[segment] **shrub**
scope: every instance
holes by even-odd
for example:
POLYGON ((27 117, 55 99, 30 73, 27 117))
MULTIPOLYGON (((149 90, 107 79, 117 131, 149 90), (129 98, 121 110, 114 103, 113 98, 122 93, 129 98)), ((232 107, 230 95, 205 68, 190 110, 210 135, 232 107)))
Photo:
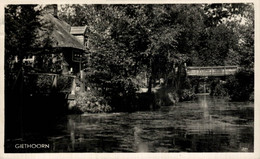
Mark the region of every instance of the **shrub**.
POLYGON ((227 96, 228 94, 228 90, 226 89, 224 84, 222 83, 218 83, 212 91, 211 89, 211 95, 216 96, 227 96))
POLYGON ((253 91, 250 95, 249 100, 250 101, 254 101, 254 93, 253 91))
POLYGON ((83 112, 95 113, 110 112, 112 110, 110 106, 109 106, 104 98, 99 96, 92 91, 94 90, 89 90, 86 92, 78 92, 76 95, 76 107, 83 112))
POLYGON ((246 70, 244 69, 242 70, 241 70, 233 76, 230 76, 227 81, 226 85, 225 85, 228 91, 229 97, 232 99, 230 100, 239 101, 244 101, 249 100, 250 96, 254 91, 254 72, 250 70, 246 70))
POLYGON ((73 77, 64 76, 60 75, 57 80, 57 91, 62 92, 69 92, 71 89, 72 83, 73 81, 73 77))
POLYGON ((218 78, 216 79, 214 79, 210 84, 210 88, 211 90, 210 95, 215 96, 226 96, 228 95, 228 91, 226 87, 225 88, 225 83, 218 78))
POLYGON ((179 95, 180 99, 178 100, 183 101, 189 101, 195 99, 196 97, 194 92, 193 89, 183 89, 182 91, 181 89, 179 95))
POLYGON ((57 87, 53 87, 53 80, 54 76, 45 74, 36 75, 38 74, 31 74, 33 75, 28 75, 24 76, 25 91, 29 93, 52 93, 56 92, 59 93, 66 92, 70 92, 71 87, 73 79, 73 77, 69 77, 61 75, 58 75, 57 82, 57 87))
POLYGON ((169 87, 170 88, 166 87, 162 87, 162 88, 158 90, 155 94, 156 102, 156 104, 160 106, 162 105, 167 106, 172 105, 179 101, 178 97, 174 89, 169 87))

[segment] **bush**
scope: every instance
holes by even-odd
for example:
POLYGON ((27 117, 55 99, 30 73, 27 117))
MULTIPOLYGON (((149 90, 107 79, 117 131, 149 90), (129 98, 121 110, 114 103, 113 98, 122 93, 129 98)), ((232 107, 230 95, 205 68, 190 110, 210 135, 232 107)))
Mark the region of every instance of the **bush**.
POLYGON ((249 100, 250 101, 254 101, 254 93, 253 91, 250 95, 249 100))
POLYGON ((165 106, 169 106, 174 104, 179 101, 179 99, 174 89, 173 88, 163 87, 162 88, 158 90, 155 94, 156 104, 160 106, 164 105, 165 106))
POLYGON ((189 101, 195 99, 196 97, 194 92, 193 89, 183 89, 182 91, 181 89, 179 95, 180 99, 178 100, 183 101, 189 101))
POLYGON ((190 78, 185 78, 181 85, 181 89, 178 90, 178 93, 179 101, 188 101, 192 100, 196 98, 194 91, 195 93, 195 91, 192 86, 195 82, 196 83, 198 84, 199 82, 197 78, 193 78, 189 79, 190 78))
POLYGON ((226 85, 225 85, 228 91, 229 97, 234 101, 245 101, 250 99, 250 95, 252 99, 252 95, 251 95, 254 91, 254 72, 250 70, 244 70, 241 70, 233 76, 230 76, 227 81, 226 85))
POLYGON ((51 93, 53 90, 52 83, 53 85, 53 80, 52 76, 40 75, 25 75, 24 78, 24 83, 25 89, 23 90, 27 93, 51 93))
POLYGON ((57 88, 56 88, 58 92, 70 92, 71 90, 72 83, 73 81, 73 77, 71 77, 59 75, 57 81, 57 88))
POLYGON ((40 75, 34 74, 30 74, 32 75, 25 75, 24 78, 25 92, 30 93, 54 93, 70 92, 73 79, 73 77, 69 77, 61 75, 58 75, 57 78, 57 87, 53 87, 54 77, 54 76, 46 74, 38 74, 40 75))
POLYGON ((226 89, 224 84, 220 83, 218 83, 213 90, 210 91, 212 91, 211 94, 211 95, 216 96, 227 96, 228 94, 228 90, 226 89))
POLYGON ((104 98, 99 96, 92 91, 90 90, 86 92, 78 92, 76 95, 76 106, 80 111, 84 112, 95 113, 110 112, 112 110, 110 106, 109 106, 104 98))
POLYGON ((210 87, 211 90, 210 95, 215 96, 226 96, 228 95, 228 91, 226 87, 225 88, 225 83, 219 79, 217 79, 219 78, 215 79, 211 82, 210 87))

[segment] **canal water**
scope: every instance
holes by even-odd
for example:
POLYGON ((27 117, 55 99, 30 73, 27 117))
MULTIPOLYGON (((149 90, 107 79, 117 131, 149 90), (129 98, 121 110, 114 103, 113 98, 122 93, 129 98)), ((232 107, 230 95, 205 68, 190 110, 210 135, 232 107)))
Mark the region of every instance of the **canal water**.
POLYGON ((67 118, 56 127, 62 134, 56 134, 48 137, 48 141, 52 146, 52 152, 143 152, 254 152, 254 104, 247 102, 229 102, 224 99, 219 99, 204 95, 199 96, 197 100, 189 102, 183 102, 173 106, 162 106, 158 110, 150 111, 144 111, 129 113, 95 114, 72 115, 65 117, 67 118))
POLYGON ((23 127, 22 137, 17 139, 5 139, 5 152, 95 152, 254 152, 254 103, 246 102, 231 102, 222 98, 215 98, 201 94, 196 100, 188 102, 181 102, 176 105, 170 106, 162 106, 156 110, 127 113, 89 114, 62 116, 64 117, 49 118, 46 114, 41 123, 37 120, 37 117, 29 118, 31 122, 27 127, 23 127), (21 147, 19 144, 27 144, 47 144, 48 148, 33 149, 21 147))

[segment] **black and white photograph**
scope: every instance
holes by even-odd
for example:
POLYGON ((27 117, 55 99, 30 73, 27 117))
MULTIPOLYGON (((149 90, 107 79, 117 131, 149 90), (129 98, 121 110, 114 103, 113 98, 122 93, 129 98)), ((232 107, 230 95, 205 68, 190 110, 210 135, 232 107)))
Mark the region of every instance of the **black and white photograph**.
POLYGON ((256 54, 255 30, 256 2, 228 2, 222 3, 218 1, 209 3, 134 3, 66 3, 58 3, 54 1, 48 4, 24 3, 7 3, 3 5, 3 43, 4 47, 2 52, 3 86, 1 90, 3 102, 1 109, 3 116, 3 155, 36 154, 80 154, 88 159, 88 154, 149 154, 205 154, 209 153, 250 155, 248 158, 258 158, 254 155, 257 151, 256 146, 256 103, 255 70, 256 54))

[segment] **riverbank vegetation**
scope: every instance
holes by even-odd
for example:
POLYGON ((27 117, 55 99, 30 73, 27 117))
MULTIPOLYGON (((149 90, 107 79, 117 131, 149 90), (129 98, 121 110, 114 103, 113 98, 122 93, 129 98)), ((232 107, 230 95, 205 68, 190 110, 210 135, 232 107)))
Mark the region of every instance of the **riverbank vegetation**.
MULTIPOLYGON (((254 43, 254 17, 252 4, 190 4, 188 5, 62 5, 59 14, 60 18, 75 26, 84 25, 88 25, 88 48, 91 53, 91 59, 90 64, 87 70, 87 78, 101 89, 101 93, 108 102, 116 108, 134 104, 133 102, 140 87, 136 81, 137 75, 141 72, 145 72, 147 83, 148 93, 153 93, 152 88, 156 86, 156 80, 164 79, 163 87, 154 96, 160 98, 157 103, 165 105, 179 101, 190 100, 194 98, 194 89, 189 84, 185 75, 185 63, 189 66, 206 66, 229 65, 238 65, 242 67, 250 66, 253 71, 254 51, 253 52, 254 43)), ((212 82, 211 89, 213 95, 230 96, 232 100, 240 99, 234 88, 239 75, 236 75, 225 84, 218 81, 212 82)), ((241 86, 241 90, 246 91, 240 95, 251 92, 252 91, 241 86)))
POLYGON ((231 99, 231 100, 238 101, 244 101, 249 100, 253 101, 254 99, 254 75, 252 71, 244 70, 240 70, 235 76, 231 76, 227 79, 226 88, 231 99))
MULTIPOLYGON (((253 10, 251 4, 211 4, 207 5, 64 5, 60 17, 72 25, 88 25, 88 32, 87 47, 90 52, 90 63, 86 69, 86 74, 89 84, 94 84, 99 93, 104 99, 113 111, 128 111, 140 109, 158 105, 167 105, 182 101, 194 99, 194 90, 185 74, 185 63, 190 66, 238 65, 242 67, 253 67, 252 63, 254 55, 252 48, 254 31, 253 28, 253 10), (153 93, 152 88, 159 84, 155 82, 161 79, 165 80, 161 85, 161 90, 153 93), (143 71, 146 74, 141 85, 137 78, 143 71), (137 91, 147 86, 148 94, 138 94, 137 91), (154 101, 154 104, 143 104, 149 101, 154 101), (70 10, 69 14, 65 14, 67 10, 70 10), (145 102, 140 102, 142 97, 145 102)), ((237 75, 234 80, 230 79, 226 83, 221 80, 217 80, 211 83, 211 89, 212 95, 219 96, 229 96, 233 100, 241 99, 246 100, 249 98, 240 98, 238 94, 235 94, 237 86, 235 82, 237 75)), ((85 105, 88 109, 91 104, 94 108, 84 110, 93 111, 100 107, 99 112, 106 111, 105 107, 101 107, 93 101, 94 103, 85 105)), ((240 95, 251 94, 242 85, 240 95)))
MULTIPOLYGON (((167 105, 182 101, 194 99, 195 82, 186 77, 186 66, 203 66, 238 65, 242 69, 234 76, 227 78, 226 83, 222 83, 218 80, 211 82, 212 95, 229 95, 232 100, 248 100, 254 89, 254 8, 253 4, 233 4, 164 4, 98 5, 59 5, 58 17, 73 26, 87 26, 87 41, 86 46, 91 59, 84 69, 86 75, 84 91, 80 92, 76 95, 77 106, 84 112, 129 111, 133 109, 140 110, 144 108, 155 108, 159 105, 167 105), (139 92, 145 87, 147 88, 147 92, 139 92), (156 91, 152 90, 157 86, 161 88, 156 91), (92 87, 88 90, 88 86, 92 87)), ((32 50, 35 44, 44 46, 47 50, 52 40, 47 38, 38 44, 33 41, 39 42, 34 31, 41 26, 37 18, 39 14, 32 6, 22 9, 18 18, 12 14, 17 12, 17 6, 8 6, 6 10, 6 40, 5 57, 6 89, 9 85, 8 77, 11 67, 8 61, 16 55, 21 59, 32 50), (34 16, 25 16, 30 14, 34 16)), ((18 66, 22 67, 21 60, 18 66)), ((51 60, 52 56, 47 58, 51 60)), ((19 6, 22 8, 27 6, 19 6)))

